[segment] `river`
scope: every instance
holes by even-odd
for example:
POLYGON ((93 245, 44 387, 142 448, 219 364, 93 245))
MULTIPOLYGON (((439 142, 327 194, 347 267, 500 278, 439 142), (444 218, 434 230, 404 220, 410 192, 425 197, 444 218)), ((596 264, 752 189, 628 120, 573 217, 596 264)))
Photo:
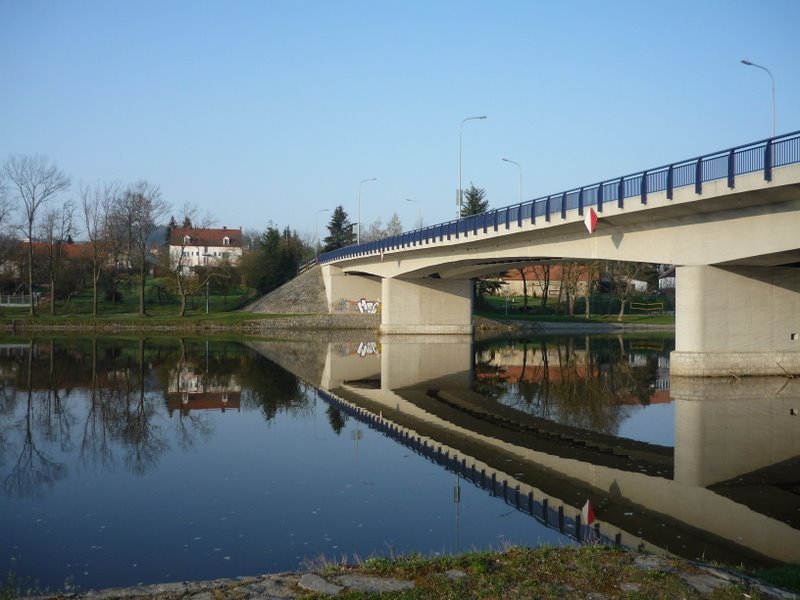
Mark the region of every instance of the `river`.
POLYGON ((372 339, 350 335, 329 339, 281 341, 186 338, 7 338, 0 343, 0 494, 0 571, 12 573, 17 583, 38 589, 86 589, 297 570, 314 563, 416 552, 426 555, 505 547, 510 544, 573 544, 598 541, 656 552, 756 566, 800 561, 800 382, 796 379, 669 379, 669 354, 675 343, 669 336, 563 336, 474 339, 461 337, 372 339), (579 515, 588 499, 598 520, 588 529, 579 515))

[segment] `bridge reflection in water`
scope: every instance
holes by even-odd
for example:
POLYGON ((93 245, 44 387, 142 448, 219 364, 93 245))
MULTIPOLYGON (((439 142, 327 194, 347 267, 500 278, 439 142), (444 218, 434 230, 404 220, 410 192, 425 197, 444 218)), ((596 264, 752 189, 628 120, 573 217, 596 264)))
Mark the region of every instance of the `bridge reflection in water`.
MULTIPOLYGON (((307 344, 296 352, 277 352, 268 344, 252 344, 257 350, 320 390, 320 395, 371 426, 535 518, 580 540, 594 539, 655 552, 734 563, 800 562, 800 379, 750 378, 723 382, 718 379, 674 378, 665 385, 663 374, 651 373, 648 386, 653 398, 669 386, 674 405, 674 432, 675 448, 625 438, 509 407, 478 392, 482 382, 475 370, 475 347, 470 337, 446 336, 438 340, 391 337, 349 344, 329 343, 325 355, 309 361, 307 344), (580 523, 581 508, 588 498, 593 504, 600 524, 590 530, 580 523)), ((570 384, 578 395, 592 395, 591 382, 607 378, 602 366, 573 351, 569 356, 552 356, 545 348, 531 368, 578 375, 570 384)), ((632 394, 641 396, 641 389, 618 389, 617 402, 632 394)))

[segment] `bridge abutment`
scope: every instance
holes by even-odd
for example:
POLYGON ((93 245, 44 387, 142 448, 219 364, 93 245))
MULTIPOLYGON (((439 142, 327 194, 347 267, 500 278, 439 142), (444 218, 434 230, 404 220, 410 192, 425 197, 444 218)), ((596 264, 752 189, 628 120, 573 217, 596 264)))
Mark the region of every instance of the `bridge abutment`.
POLYGON ((351 313, 374 314, 379 312, 381 293, 381 278, 373 276, 351 275, 345 274, 341 268, 333 265, 321 265, 329 311, 331 314, 340 313, 351 313))
POLYGON ((671 374, 685 376, 780 375, 800 373, 800 269, 781 267, 748 267, 685 266, 676 268, 676 349, 671 356, 671 374))
POLYGON ((473 285, 471 280, 447 279, 424 279, 406 280, 394 278, 385 278, 382 282, 382 301, 381 334, 472 334, 472 314, 473 285))

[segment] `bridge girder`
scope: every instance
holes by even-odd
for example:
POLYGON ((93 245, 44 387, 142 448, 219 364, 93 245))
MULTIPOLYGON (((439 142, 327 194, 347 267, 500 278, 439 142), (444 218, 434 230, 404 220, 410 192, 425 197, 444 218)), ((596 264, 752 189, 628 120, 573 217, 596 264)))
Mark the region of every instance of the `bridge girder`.
POLYGON ((558 219, 545 223, 501 226, 498 231, 471 233, 447 240, 387 251, 380 255, 363 256, 337 261, 343 272, 408 279, 437 278, 470 278, 501 271, 521 265, 544 261, 618 260, 679 265, 738 265, 785 266, 800 263, 800 164, 777 170, 772 182, 766 183, 758 173, 738 178, 736 189, 729 189, 724 180, 706 184, 702 196, 689 189, 680 189, 670 201, 665 193, 649 195, 647 204, 634 207, 607 206, 599 216, 597 229, 590 235, 577 212, 564 220, 558 219))

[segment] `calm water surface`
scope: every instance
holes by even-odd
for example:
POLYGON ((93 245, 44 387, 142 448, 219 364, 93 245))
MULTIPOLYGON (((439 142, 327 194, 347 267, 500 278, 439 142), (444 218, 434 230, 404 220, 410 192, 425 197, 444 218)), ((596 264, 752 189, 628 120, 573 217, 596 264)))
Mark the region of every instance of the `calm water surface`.
POLYGON ((320 556, 333 559, 415 552, 430 554, 502 547, 506 544, 573 544, 575 540, 517 507, 513 495, 494 494, 474 482, 479 471, 552 506, 564 505, 569 518, 591 497, 604 533, 627 545, 755 563, 792 560, 798 532, 798 485, 775 474, 796 466, 800 451, 795 422, 783 417, 800 395, 795 387, 782 389, 775 404, 775 381, 744 390, 727 403, 713 396, 718 389, 671 385, 667 366, 672 340, 561 338, 427 344, 361 341, 277 344, 158 339, 131 341, 106 338, 95 340, 12 340, 0 346, 0 483, 0 567, 20 580, 55 589, 66 584, 88 588, 234 576, 295 569, 320 556), (472 476, 459 475, 396 434, 370 425, 358 412, 365 411, 476 468, 472 476), (747 413, 757 413, 741 434, 751 438, 761 422, 791 422, 733 451, 729 437, 706 430, 714 422, 727 430, 747 413), (736 530, 714 515, 724 509, 753 524, 736 530), (783 493, 778 507, 765 502, 777 488, 783 493), (768 555, 770 545, 790 548, 768 555))

